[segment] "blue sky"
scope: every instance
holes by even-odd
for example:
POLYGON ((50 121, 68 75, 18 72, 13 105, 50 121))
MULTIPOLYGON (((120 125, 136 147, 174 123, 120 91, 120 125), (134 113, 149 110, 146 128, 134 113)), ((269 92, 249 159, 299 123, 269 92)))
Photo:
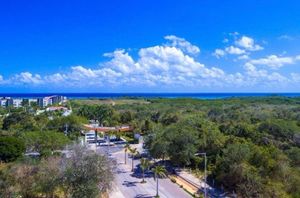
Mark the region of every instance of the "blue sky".
POLYGON ((192 0, 132 1, 110 0, 96 1, 60 1, 56 0, 48 1, 18 1, 0 1, 0 92, 7 92, 300 92, 300 2, 295 0, 234 1, 205 0, 199 1, 192 0))

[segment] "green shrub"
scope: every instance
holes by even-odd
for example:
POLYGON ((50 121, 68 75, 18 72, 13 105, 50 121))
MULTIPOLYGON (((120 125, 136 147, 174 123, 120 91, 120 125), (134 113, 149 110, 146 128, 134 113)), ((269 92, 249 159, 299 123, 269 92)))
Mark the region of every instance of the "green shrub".
POLYGON ((176 183, 176 179, 174 178, 169 179, 172 181, 170 182, 176 183))
POLYGON ((0 160, 6 162, 14 161, 15 160, 22 155, 25 151, 25 146, 23 141, 15 137, 0 137, 0 160))

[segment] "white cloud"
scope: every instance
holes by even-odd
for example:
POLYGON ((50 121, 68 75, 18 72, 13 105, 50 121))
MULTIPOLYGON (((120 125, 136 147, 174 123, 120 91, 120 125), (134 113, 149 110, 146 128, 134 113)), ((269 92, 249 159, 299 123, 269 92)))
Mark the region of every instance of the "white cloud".
POLYGON ((18 83, 31 84, 35 85, 36 84, 41 84, 43 82, 40 75, 38 74, 34 74, 34 75, 29 72, 23 72, 19 74, 17 74, 13 77, 13 81, 18 83))
POLYGON ((291 35, 283 34, 285 35, 281 35, 277 38, 280 40, 291 40, 289 41, 294 40, 294 37, 290 36, 291 35))
POLYGON ((83 78, 81 77, 93 78, 97 76, 93 70, 85 68, 86 67, 80 66, 73 66, 72 68, 71 66, 72 72, 72 78, 74 79, 83 78))
POLYGON ((67 76, 65 74, 55 73, 57 74, 48 75, 50 76, 45 76, 45 81, 52 83, 61 83, 65 81, 66 78, 67 80, 67 76))
POLYGON ((193 55, 196 54, 200 53, 200 48, 196 46, 191 44, 191 43, 187 41, 183 38, 178 37, 173 35, 168 35, 164 37, 167 40, 171 41, 171 46, 179 48, 184 52, 188 53, 193 55))
POLYGON ((214 53, 213 54, 214 56, 218 58, 222 57, 226 55, 225 51, 221 49, 216 49, 214 53))
POLYGON ((237 47, 231 46, 227 47, 226 46, 225 50, 227 53, 236 55, 240 55, 246 53, 246 51, 237 47))
POLYGON ((249 59, 249 51, 245 48, 240 48, 232 45, 224 49, 215 49, 214 56, 221 57, 230 54, 238 55, 236 59, 247 60, 247 62, 244 66, 244 70, 233 73, 227 73, 220 67, 216 66, 212 67, 204 64, 193 56, 201 50, 198 47, 194 46, 184 39, 173 36, 167 36, 166 39, 172 43, 140 48, 135 56, 130 55, 125 49, 118 49, 111 53, 103 54, 110 59, 101 63, 97 66, 92 68, 80 65, 74 66, 66 71, 42 76, 28 72, 17 74, 6 80, 0 76, 0 82, 8 82, 11 84, 24 84, 40 86, 53 86, 71 88, 104 88, 119 87, 123 88, 138 87, 145 89, 152 87, 162 90, 164 88, 175 87, 184 90, 192 88, 199 90, 203 88, 218 88, 222 90, 227 87, 233 89, 236 87, 253 87, 278 83, 282 85, 286 83, 299 82, 299 75, 291 74, 288 78, 277 72, 270 72, 268 68, 278 68, 285 64, 290 64, 300 59, 300 55, 293 57, 280 57, 273 55, 258 59, 249 59), (258 67, 260 65, 268 65, 269 67, 262 69, 258 67))
POLYGON ((228 43, 229 41, 229 39, 228 38, 224 38, 222 42, 224 43, 228 43))
POLYGON ((235 41, 235 44, 238 46, 250 51, 256 51, 261 50, 264 48, 257 44, 256 45, 253 38, 246 36, 242 36, 241 38, 235 41))
POLYGON ((294 82, 298 82, 299 84, 300 80, 300 73, 291 73, 291 77, 294 82))
POLYGON ((233 37, 240 35, 240 33, 238 32, 233 32, 228 34, 231 36, 235 36, 233 37))
MULTIPOLYGON (((223 49, 216 49, 214 53, 212 55, 217 56, 215 57, 219 58, 226 55, 227 54, 237 55, 241 55, 243 54, 245 56, 239 56, 238 58, 239 60, 243 60, 248 59, 248 56, 251 52, 261 50, 263 49, 263 47, 255 43, 254 39, 250 37, 246 36, 244 36, 240 37, 238 32, 228 34, 232 37, 233 37, 233 43, 229 46, 225 47, 223 51, 223 49), (219 55, 218 52, 221 54, 223 55, 219 55)), ((229 40, 227 38, 225 43, 228 43, 229 40)))
POLYGON ((240 60, 245 60, 249 59, 249 56, 245 54, 240 56, 237 58, 240 60))
POLYGON ((251 79, 253 82, 260 83, 273 82, 271 83, 277 82, 279 83, 288 82, 288 79, 282 75, 276 72, 271 72, 271 73, 266 70, 262 69, 257 69, 254 65, 250 63, 246 63, 244 67, 249 77, 251 77, 251 79))
POLYGON ((295 62, 293 57, 280 57, 276 55, 270 55, 264 58, 250 60, 249 64, 250 63, 256 65, 264 65, 268 66, 272 69, 278 69, 284 65, 289 64, 293 64, 295 62))

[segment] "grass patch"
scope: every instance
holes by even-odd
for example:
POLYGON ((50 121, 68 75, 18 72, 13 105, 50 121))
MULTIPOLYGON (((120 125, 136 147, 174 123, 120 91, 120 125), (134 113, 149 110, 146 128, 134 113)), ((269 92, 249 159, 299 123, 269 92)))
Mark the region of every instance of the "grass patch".
POLYGON ((100 99, 94 98, 96 99, 79 99, 73 100, 71 101, 79 105, 116 105, 133 104, 149 104, 150 102, 144 99, 100 99))

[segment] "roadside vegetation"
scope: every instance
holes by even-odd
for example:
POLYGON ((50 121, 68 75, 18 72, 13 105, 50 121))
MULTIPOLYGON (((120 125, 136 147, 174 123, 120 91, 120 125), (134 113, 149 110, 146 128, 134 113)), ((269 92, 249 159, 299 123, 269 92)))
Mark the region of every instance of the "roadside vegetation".
POLYGON ((0 197, 6 198, 10 197, 41 198, 63 198, 67 197, 78 198, 86 197, 90 198, 102 196, 106 195, 110 189, 113 178, 113 170, 114 164, 106 157, 98 154, 83 147, 78 145, 77 140, 81 136, 82 124, 88 122, 86 118, 74 115, 64 116, 59 112, 46 112, 36 116, 34 111, 25 111, 21 108, 19 109, 0 109, 1 115, 0 121, 1 125, 0 136, 0 197))

